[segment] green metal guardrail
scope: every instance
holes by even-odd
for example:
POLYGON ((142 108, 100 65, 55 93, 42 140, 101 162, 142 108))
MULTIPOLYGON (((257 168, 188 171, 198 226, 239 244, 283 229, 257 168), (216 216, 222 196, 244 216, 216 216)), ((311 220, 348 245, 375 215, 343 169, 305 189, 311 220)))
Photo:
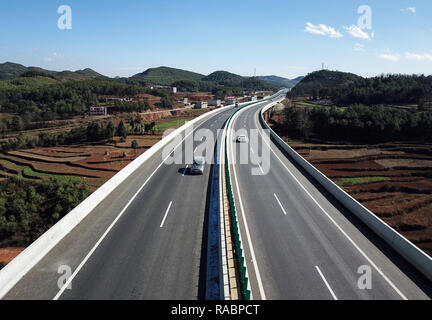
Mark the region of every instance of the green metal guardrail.
MULTIPOLYGON (((228 156, 228 138, 229 137, 225 136, 225 169, 228 194, 231 216, 232 226, 233 224, 234 241, 235 257, 237 262, 238 272, 240 276, 241 294, 245 300, 250 300, 251 292, 248 288, 249 280, 247 276, 247 269, 243 250, 240 236, 240 232, 236 209, 233 192, 230 174, 228 156)), ((264 99, 246 105, 236 110, 228 120, 226 128, 229 129, 230 124, 234 116, 243 109, 249 106, 267 101, 270 99, 264 99)))
MULTIPOLYGON (((250 300, 251 292, 248 288, 249 280, 247 276, 247 271, 244 254, 240 237, 240 232, 236 209, 232 187, 229 167, 228 156, 228 138, 226 135, 225 140, 225 169, 229 202, 230 209, 231 215, 231 219, 233 227, 234 241, 235 257, 237 262, 238 272, 240 276, 241 294, 245 300, 250 300)), ((235 112, 233 114, 228 121, 226 128, 228 128, 233 118, 238 112, 247 107, 251 105, 263 102, 262 100, 244 106, 235 112)))

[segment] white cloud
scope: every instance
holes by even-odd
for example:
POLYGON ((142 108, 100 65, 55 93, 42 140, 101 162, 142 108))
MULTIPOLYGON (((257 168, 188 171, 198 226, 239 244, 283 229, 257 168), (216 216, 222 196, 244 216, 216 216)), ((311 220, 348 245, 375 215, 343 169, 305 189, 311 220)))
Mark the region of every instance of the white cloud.
POLYGON ((367 33, 362 30, 362 29, 355 25, 351 25, 350 27, 345 27, 345 29, 352 37, 359 38, 363 40, 370 40, 371 38, 371 36, 367 33))
POLYGON ((340 32, 331 27, 324 24, 315 25, 307 21, 305 31, 309 33, 318 35, 327 36, 334 38, 342 38, 343 36, 340 32))
POLYGON ((56 52, 54 52, 51 56, 44 59, 46 63, 47 62, 50 63, 54 62, 65 59, 63 55, 56 52))
POLYGON ((363 51, 365 50, 365 46, 364 45, 360 43, 356 43, 354 47, 354 51, 363 51))
POLYGON ((415 53, 406 53, 405 56, 405 58, 410 60, 425 61, 432 61, 432 54, 425 53, 421 54, 415 53))
POLYGON ((416 7, 407 7, 409 8, 401 9, 402 12, 407 12, 416 13, 416 7))
POLYGON ((383 54, 379 55, 379 58, 385 60, 393 62, 398 62, 400 60, 400 56, 399 55, 391 54, 383 54))

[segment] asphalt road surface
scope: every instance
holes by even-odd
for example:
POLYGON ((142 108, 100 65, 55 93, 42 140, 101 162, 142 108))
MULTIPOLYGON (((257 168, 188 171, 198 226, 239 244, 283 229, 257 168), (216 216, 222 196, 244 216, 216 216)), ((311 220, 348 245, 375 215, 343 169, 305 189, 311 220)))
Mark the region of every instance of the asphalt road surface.
MULTIPOLYGON (((232 166, 233 187, 236 199, 242 237, 245 248, 248 271, 251 279, 253 299, 310 299, 314 300, 341 299, 429 299, 431 295, 431 284, 421 276, 355 217, 340 206, 319 186, 283 154, 273 142, 269 140, 270 154, 270 169, 267 173, 264 165, 258 166, 250 162, 243 165, 240 161, 240 148, 245 148, 244 144, 236 143, 234 133, 229 140, 229 154, 235 154, 236 164, 232 166), (252 175, 253 166, 261 171, 261 175, 252 175), (371 278, 360 277, 370 272, 371 278), (371 284, 371 289, 363 287, 371 284)), ((233 123, 233 130, 262 128, 258 117, 262 104, 241 111, 233 123)), ((245 153, 249 152, 249 157, 262 151, 262 139, 255 150, 248 142, 245 153)))

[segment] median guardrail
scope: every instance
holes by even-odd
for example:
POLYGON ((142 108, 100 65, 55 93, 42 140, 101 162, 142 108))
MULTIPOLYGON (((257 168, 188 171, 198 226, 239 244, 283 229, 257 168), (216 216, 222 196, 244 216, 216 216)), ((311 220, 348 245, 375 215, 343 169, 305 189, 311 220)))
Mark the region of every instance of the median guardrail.
MULTIPOLYGON (((232 232, 234 240, 235 259, 237 263, 237 268, 241 290, 241 294, 244 300, 251 300, 251 293, 249 280, 243 246, 241 238, 237 212, 231 179, 229 159, 228 156, 228 134, 226 134, 224 143, 225 145, 225 167, 226 185, 228 196, 230 215, 232 226, 232 232)), ((255 104, 261 103, 266 100, 262 100, 245 105, 237 110, 229 119, 226 126, 226 131, 230 130, 230 127, 232 120, 238 112, 245 108, 255 104)))
MULTIPOLYGON (((225 150, 225 177, 230 213, 231 222, 232 226, 231 230, 233 235, 234 241, 235 259, 237 263, 237 272, 239 276, 239 280, 242 298, 246 300, 250 300, 252 296, 246 262, 244 253, 244 249, 241 237, 240 229, 232 184, 228 152, 228 134, 226 134, 224 142, 225 150)), ((226 133, 230 130, 230 126, 232 121, 237 114, 244 109, 253 105, 265 102, 273 99, 282 93, 278 91, 278 93, 266 99, 265 99, 247 104, 238 109, 228 120, 225 129, 226 133)), ((278 102, 274 102, 269 104, 272 106, 278 102)))
POLYGON ((264 113, 273 107, 270 105, 263 108, 260 113, 260 121, 264 128, 269 130, 271 136, 278 145, 302 168, 309 174, 326 190, 345 207, 355 215, 392 248, 404 258, 427 278, 432 282, 432 258, 417 247, 402 235, 392 228, 372 212, 356 200, 343 190, 300 155, 275 133, 266 122, 263 117, 264 113))

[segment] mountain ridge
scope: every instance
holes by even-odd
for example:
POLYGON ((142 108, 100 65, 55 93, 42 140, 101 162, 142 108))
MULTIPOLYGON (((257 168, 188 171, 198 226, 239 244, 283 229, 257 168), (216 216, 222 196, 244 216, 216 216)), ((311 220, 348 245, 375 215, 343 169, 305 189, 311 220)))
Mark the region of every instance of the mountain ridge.
POLYGON ((25 67, 24 65, 19 64, 11 62, 6 62, 0 65, 0 80, 10 80, 24 76, 28 77, 33 76, 44 76, 44 75, 55 78, 62 81, 75 80, 85 80, 99 78, 106 78, 106 77, 89 68, 73 71, 68 70, 60 71, 53 71, 34 66, 25 67))

